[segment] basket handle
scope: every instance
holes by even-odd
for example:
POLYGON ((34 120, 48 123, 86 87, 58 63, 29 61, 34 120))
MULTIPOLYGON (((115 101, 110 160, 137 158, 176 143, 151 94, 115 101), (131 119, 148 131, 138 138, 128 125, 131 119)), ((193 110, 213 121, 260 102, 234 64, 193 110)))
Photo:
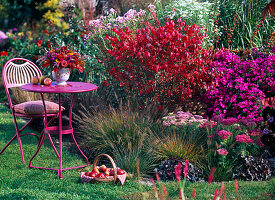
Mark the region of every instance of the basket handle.
POLYGON ((93 167, 96 166, 99 159, 100 158, 105 156, 106 157, 109 159, 113 167, 114 175, 114 182, 116 182, 117 176, 117 168, 115 163, 111 156, 110 156, 107 154, 98 154, 100 155, 96 156, 95 161, 94 159, 93 167))

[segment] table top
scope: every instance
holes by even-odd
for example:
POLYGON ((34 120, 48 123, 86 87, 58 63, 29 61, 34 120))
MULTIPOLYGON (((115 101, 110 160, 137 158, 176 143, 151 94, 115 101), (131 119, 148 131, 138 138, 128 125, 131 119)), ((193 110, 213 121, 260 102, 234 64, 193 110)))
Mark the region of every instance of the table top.
POLYGON ((34 85, 31 83, 23 85, 20 88, 23 90, 31 92, 50 93, 76 93, 92 91, 97 89, 98 87, 95 85, 90 83, 80 82, 67 82, 67 85, 55 85, 55 82, 53 82, 53 84, 49 86, 41 85, 34 85))

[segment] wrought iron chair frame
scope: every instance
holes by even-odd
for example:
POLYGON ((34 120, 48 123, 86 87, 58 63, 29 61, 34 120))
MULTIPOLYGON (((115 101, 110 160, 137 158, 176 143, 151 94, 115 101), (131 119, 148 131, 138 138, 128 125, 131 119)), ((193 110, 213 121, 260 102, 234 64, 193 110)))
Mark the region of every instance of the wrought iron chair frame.
MULTIPOLYGON (((23 85, 31 82, 33 77, 36 76, 40 77, 42 74, 39 68, 32 62, 26 59, 22 58, 13 58, 6 62, 3 68, 2 77, 5 89, 8 99, 10 107, 11 113, 13 117, 16 133, 8 143, 4 147, 0 152, 1 155, 5 150, 11 143, 11 142, 17 138, 18 140, 21 156, 23 164, 25 164, 24 154, 23 151, 21 139, 20 137, 27 135, 32 135, 36 137, 39 141, 40 139, 37 134, 31 133, 21 134, 24 129, 36 118, 43 118, 45 124, 45 119, 45 114, 37 115, 33 115, 17 113, 15 112, 13 102, 12 104, 11 96, 9 90, 10 88, 19 87, 23 85), (30 119, 24 126, 19 129, 16 119, 18 117, 30 119), (24 64, 17 64, 13 61, 24 61, 24 64)), ((58 116, 58 112, 57 114, 47 114, 48 117, 54 117, 50 121, 46 123, 49 124, 58 116)), ((52 142, 51 138, 50 139, 52 142)))

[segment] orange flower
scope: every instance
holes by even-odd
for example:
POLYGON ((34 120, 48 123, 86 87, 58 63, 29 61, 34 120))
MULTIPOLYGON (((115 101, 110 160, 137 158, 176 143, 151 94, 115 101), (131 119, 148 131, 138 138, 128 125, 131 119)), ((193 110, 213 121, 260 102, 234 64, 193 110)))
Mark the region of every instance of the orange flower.
POLYGON ((61 51, 65 52, 67 49, 67 47, 63 46, 62 48, 61 46, 61 51))
POLYGON ((80 55, 78 53, 74 53, 73 55, 75 58, 79 58, 80 55))
POLYGON ((57 57, 57 62, 61 62, 60 61, 65 59, 65 58, 63 54, 59 54, 57 57))
POLYGON ((39 39, 38 42, 38 46, 39 48, 42 44, 42 40, 39 39))
POLYGON ((63 60, 61 62, 61 66, 64 68, 66 68, 68 64, 67 61, 63 60))
POLYGON ((81 72, 83 72, 83 68, 78 64, 76 67, 76 69, 80 71, 81 72))
POLYGON ((69 66, 72 70, 76 68, 76 64, 74 62, 70 62, 69 65, 69 66))
POLYGON ((45 68, 49 66, 50 66, 50 61, 49 60, 45 60, 44 62, 43 60, 42 66, 45 68))

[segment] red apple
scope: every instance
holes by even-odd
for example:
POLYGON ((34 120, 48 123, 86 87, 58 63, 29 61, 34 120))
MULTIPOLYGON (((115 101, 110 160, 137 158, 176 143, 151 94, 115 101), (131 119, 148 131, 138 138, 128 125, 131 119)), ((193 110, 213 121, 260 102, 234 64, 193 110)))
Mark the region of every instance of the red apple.
POLYGON ((88 176, 90 175, 90 172, 86 172, 85 175, 88 176))
POLYGON ((44 81, 44 83, 47 87, 48 86, 52 84, 52 80, 50 78, 46 78, 44 81))
POLYGON ((98 175, 95 171, 91 171, 93 172, 90 172, 89 176, 92 177, 96 177, 98 175))
POLYGON ((125 174, 125 171, 121 169, 117 169, 117 173, 118 175, 122 175, 125 174))
POLYGON ((107 167, 105 165, 101 165, 100 168, 101 173, 102 172, 106 172, 107 171, 107 167))
POLYGON ((99 178, 105 178, 105 174, 103 173, 101 173, 96 176, 99 178))
POLYGON ((33 76, 35 77, 32 77, 32 81, 33 85, 38 85, 39 81, 39 78, 37 76, 33 76))
POLYGON ((100 173, 98 168, 94 167, 96 168, 93 168, 92 172, 94 172, 98 174, 100 173))

